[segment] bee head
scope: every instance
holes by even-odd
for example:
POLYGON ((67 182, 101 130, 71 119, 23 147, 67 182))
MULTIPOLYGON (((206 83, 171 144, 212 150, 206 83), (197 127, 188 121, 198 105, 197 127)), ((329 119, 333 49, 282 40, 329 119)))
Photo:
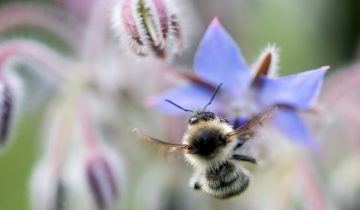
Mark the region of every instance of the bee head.
MULTIPOLYGON (((200 122, 204 122, 214 120, 217 118, 215 114, 212 112, 201 110, 202 111, 198 111, 192 114, 189 119, 188 122, 189 125, 194 125, 200 122)), ((227 119, 218 117, 221 123, 225 123, 227 124, 229 123, 227 119)))
POLYGON ((205 111, 198 111, 200 112, 196 112, 191 115, 188 121, 189 126, 190 125, 194 125, 198 123, 203 121, 207 121, 214 120, 215 118, 215 114, 213 112, 205 111))
POLYGON ((192 154, 198 155, 209 160, 217 155, 219 149, 221 149, 227 145, 226 139, 221 130, 216 129, 209 127, 203 127, 193 134, 191 140, 189 144, 190 148, 192 148, 192 154))

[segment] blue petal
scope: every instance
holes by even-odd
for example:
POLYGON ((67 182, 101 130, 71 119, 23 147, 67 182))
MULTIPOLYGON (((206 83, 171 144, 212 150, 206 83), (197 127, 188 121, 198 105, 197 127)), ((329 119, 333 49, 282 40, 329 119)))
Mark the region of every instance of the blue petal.
POLYGON ((278 104, 283 104, 288 105, 294 107, 298 109, 306 109, 314 105, 318 98, 323 81, 324 75, 329 67, 323 67, 318 69, 308 71, 293 75, 277 78, 269 78, 263 77, 261 80, 262 84, 261 88, 258 93, 259 95, 260 104, 264 107, 266 107, 278 104))
POLYGON ((230 125, 232 125, 234 129, 238 128, 248 122, 249 120, 248 118, 236 117, 231 117, 233 116, 229 117, 229 121, 230 125))
POLYGON ((282 109, 277 112, 273 119, 275 124, 281 132, 297 143, 312 149, 319 150, 319 146, 310 132, 308 128, 304 122, 296 112, 292 110, 286 109, 282 109))
MULTIPOLYGON (((163 93, 159 96, 154 96, 148 99, 147 104, 154 107, 158 110, 167 114, 174 115, 182 115, 186 114, 186 112, 165 101, 165 99, 169 99, 180 106, 186 109, 194 110, 194 111, 202 108, 208 103, 212 95, 212 91, 209 90, 199 85, 195 84, 191 84, 170 90, 163 93)), ((217 110, 218 104, 215 98, 211 105, 207 109, 212 111, 217 110)))
POLYGON ((201 41, 195 57, 194 66, 197 74, 202 78, 216 85, 223 83, 223 88, 227 91, 239 91, 241 92, 246 90, 251 81, 251 74, 241 55, 240 50, 230 35, 226 32, 217 19, 214 19, 206 31, 201 41))

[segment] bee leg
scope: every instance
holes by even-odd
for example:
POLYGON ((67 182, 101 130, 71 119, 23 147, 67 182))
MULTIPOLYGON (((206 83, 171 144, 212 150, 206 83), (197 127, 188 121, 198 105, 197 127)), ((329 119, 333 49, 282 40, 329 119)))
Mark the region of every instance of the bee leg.
POLYGON ((202 185, 197 181, 195 181, 191 180, 190 183, 190 187, 194 189, 195 190, 201 190, 202 185))
POLYGON ((193 189, 196 190, 201 190, 201 186, 200 183, 196 182, 195 182, 193 186, 193 189))
POLYGON ((242 134, 238 136, 237 141, 237 143, 234 148, 234 151, 239 149, 250 139, 254 136, 254 134, 250 132, 249 132, 242 134))
POLYGON ((232 159, 242 161, 249 162, 255 164, 257 163, 255 162, 257 162, 255 158, 249 156, 238 154, 234 154, 232 157, 232 159))
POLYGON ((238 141, 234 148, 232 149, 235 151, 241 148, 245 142, 246 141, 242 141, 238 140, 238 141))
POLYGON ((194 189, 195 190, 201 190, 201 186, 202 186, 199 181, 199 175, 194 175, 190 180, 190 187, 194 189))

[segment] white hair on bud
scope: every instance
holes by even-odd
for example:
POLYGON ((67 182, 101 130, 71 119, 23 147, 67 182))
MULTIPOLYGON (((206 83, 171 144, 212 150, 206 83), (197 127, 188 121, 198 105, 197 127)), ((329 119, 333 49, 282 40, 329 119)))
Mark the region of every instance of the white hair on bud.
POLYGON ((276 44, 271 43, 273 44, 269 44, 265 47, 257 58, 256 62, 251 66, 252 71, 254 75, 258 72, 257 71, 260 67, 264 61, 267 55, 271 54, 271 59, 270 64, 267 75, 269 77, 277 77, 278 75, 279 61, 279 49, 276 45, 276 44))
POLYGON ((115 37, 118 38, 121 46, 125 52, 131 52, 133 58, 133 52, 143 58, 152 57, 156 57, 170 61, 171 61, 174 56, 181 53, 187 46, 191 46, 188 43, 190 31, 193 31, 189 27, 183 28, 188 25, 199 25, 194 22, 190 11, 189 6, 183 6, 187 3, 183 1, 180 2, 164 0, 160 1, 160 3, 153 0, 125 0, 123 1, 119 1, 114 7, 111 20, 112 24, 112 28, 115 33, 115 37), (146 10, 146 14, 139 11, 139 6, 143 6, 146 10), (161 12, 158 8, 162 8, 161 12))
MULTIPOLYGON (((126 27, 124 22, 123 11, 123 7, 126 2, 126 0, 124 1, 119 1, 114 7, 112 11, 111 20, 112 29, 113 29, 115 37, 119 40, 120 46, 124 48, 125 53, 128 46, 129 44, 131 48, 137 52, 134 53, 141 53, 145 51, 144 46, 139 45, 131 36, 127 31, 125 27, 126 27)), ((135 23, 134 27, 138 30, 137 26, 135 16, 134 19, 134 23, 135 23)), ((142 37, 139 30, 136 31, 140 34, 137 35, 140 37, 142 37)), ((133 15, 133 8, 131 8, 132 12, 133 15)))
POLYGON ((193 46, 196 46, 195 41, 198 40, 201 30, 198 29, 201 24, 195 14, 196 12, 191 4, 194 4, 194 1, 188 0, 163 0, 168 7, 169 10, 168 14, 173 14, 177 17, 177 21, 181 31, 181 49, 178 50, 175 45, 177 41, 174 32, 174 28, 171 27, 169 33, 169 42, 168 46, 171 50, 177 52, 171 52, 179 55, 187 49, 193 46))
MULTIPOLYGON (((123 162, 118 152, 102 139, 100 134, 96 144, 96 151, 89 150, 81 140, 75 144, 73 149, 69 153, 63 172, 63 179, 64 183, 67 187, 67 199, 66 207, 70 209, 103 209, 113 210, 118 209, 120 199, 121 199, 124 187, 124 181, 125 177, 123 167, 123 162), (93 190, 91 183, 89 183, 89 166, 92 170, 92 175, 94 175, 96 179, 96 187, 99 187, 101 197, 95 197, 98 195, 93 190), (101 167, 105 161, 110 171, 105 171, 104 167, 101 167), (112 176, 113 180, 109 179, 108 175, 112 176), (104 199, 99 202, 98 198, 104 199), (110 184, 115 184, 114 186, 110 184)), ((82 139, 84 137, 79 136, 78 139, 82 139)))
POLYGON ((35 168, 33 172, 32 176, 30 180, 30 193, 32 201, 33 209, 40 210, 56 209, 58 203, 57 198, 57 188, 59 183, 59 177, 56 173, 55 169, 51 162, 45 159, 42 159, 35 168))
POLYGON ((0 139, 0 153, 5 152, 7 148, 9 148, 16 133, 18 122, 20 119, 19 115, 20 115, 23 108, 22 103, 23 105, 25 97, 24 90, 24 85, 19 76, 17 71, 13 71, 13 67, 18 61, 18 57, 10 58, 6 63, 4 67, 3 66, 4 81, 0 81, 0 98, 1 104, 0 113, 4 114, 5 103, 11 107, 7 107, 8 115, 8 119, 3 122, 4 118, 0 120, 0 124, 7 127, 6 135, 4 139, 0 139), (5 100, 9 100, 6 103, 5 100), (4 123, 8 125, 4 125, 4 123))

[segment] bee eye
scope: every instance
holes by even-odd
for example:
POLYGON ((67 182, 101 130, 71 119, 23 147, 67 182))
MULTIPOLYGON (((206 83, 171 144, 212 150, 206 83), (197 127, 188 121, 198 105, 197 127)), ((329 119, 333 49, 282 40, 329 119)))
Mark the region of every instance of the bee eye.
POLYGON ((210 111, 207 115, 207 117, 209 117, 211 119, 215 119, 215 114, 211 112, 210 111))
POLYGON ((188 123, 190 124, 194 124, 197 123, 198 119, 198 117, 192 117, 190 118, 188 123))

